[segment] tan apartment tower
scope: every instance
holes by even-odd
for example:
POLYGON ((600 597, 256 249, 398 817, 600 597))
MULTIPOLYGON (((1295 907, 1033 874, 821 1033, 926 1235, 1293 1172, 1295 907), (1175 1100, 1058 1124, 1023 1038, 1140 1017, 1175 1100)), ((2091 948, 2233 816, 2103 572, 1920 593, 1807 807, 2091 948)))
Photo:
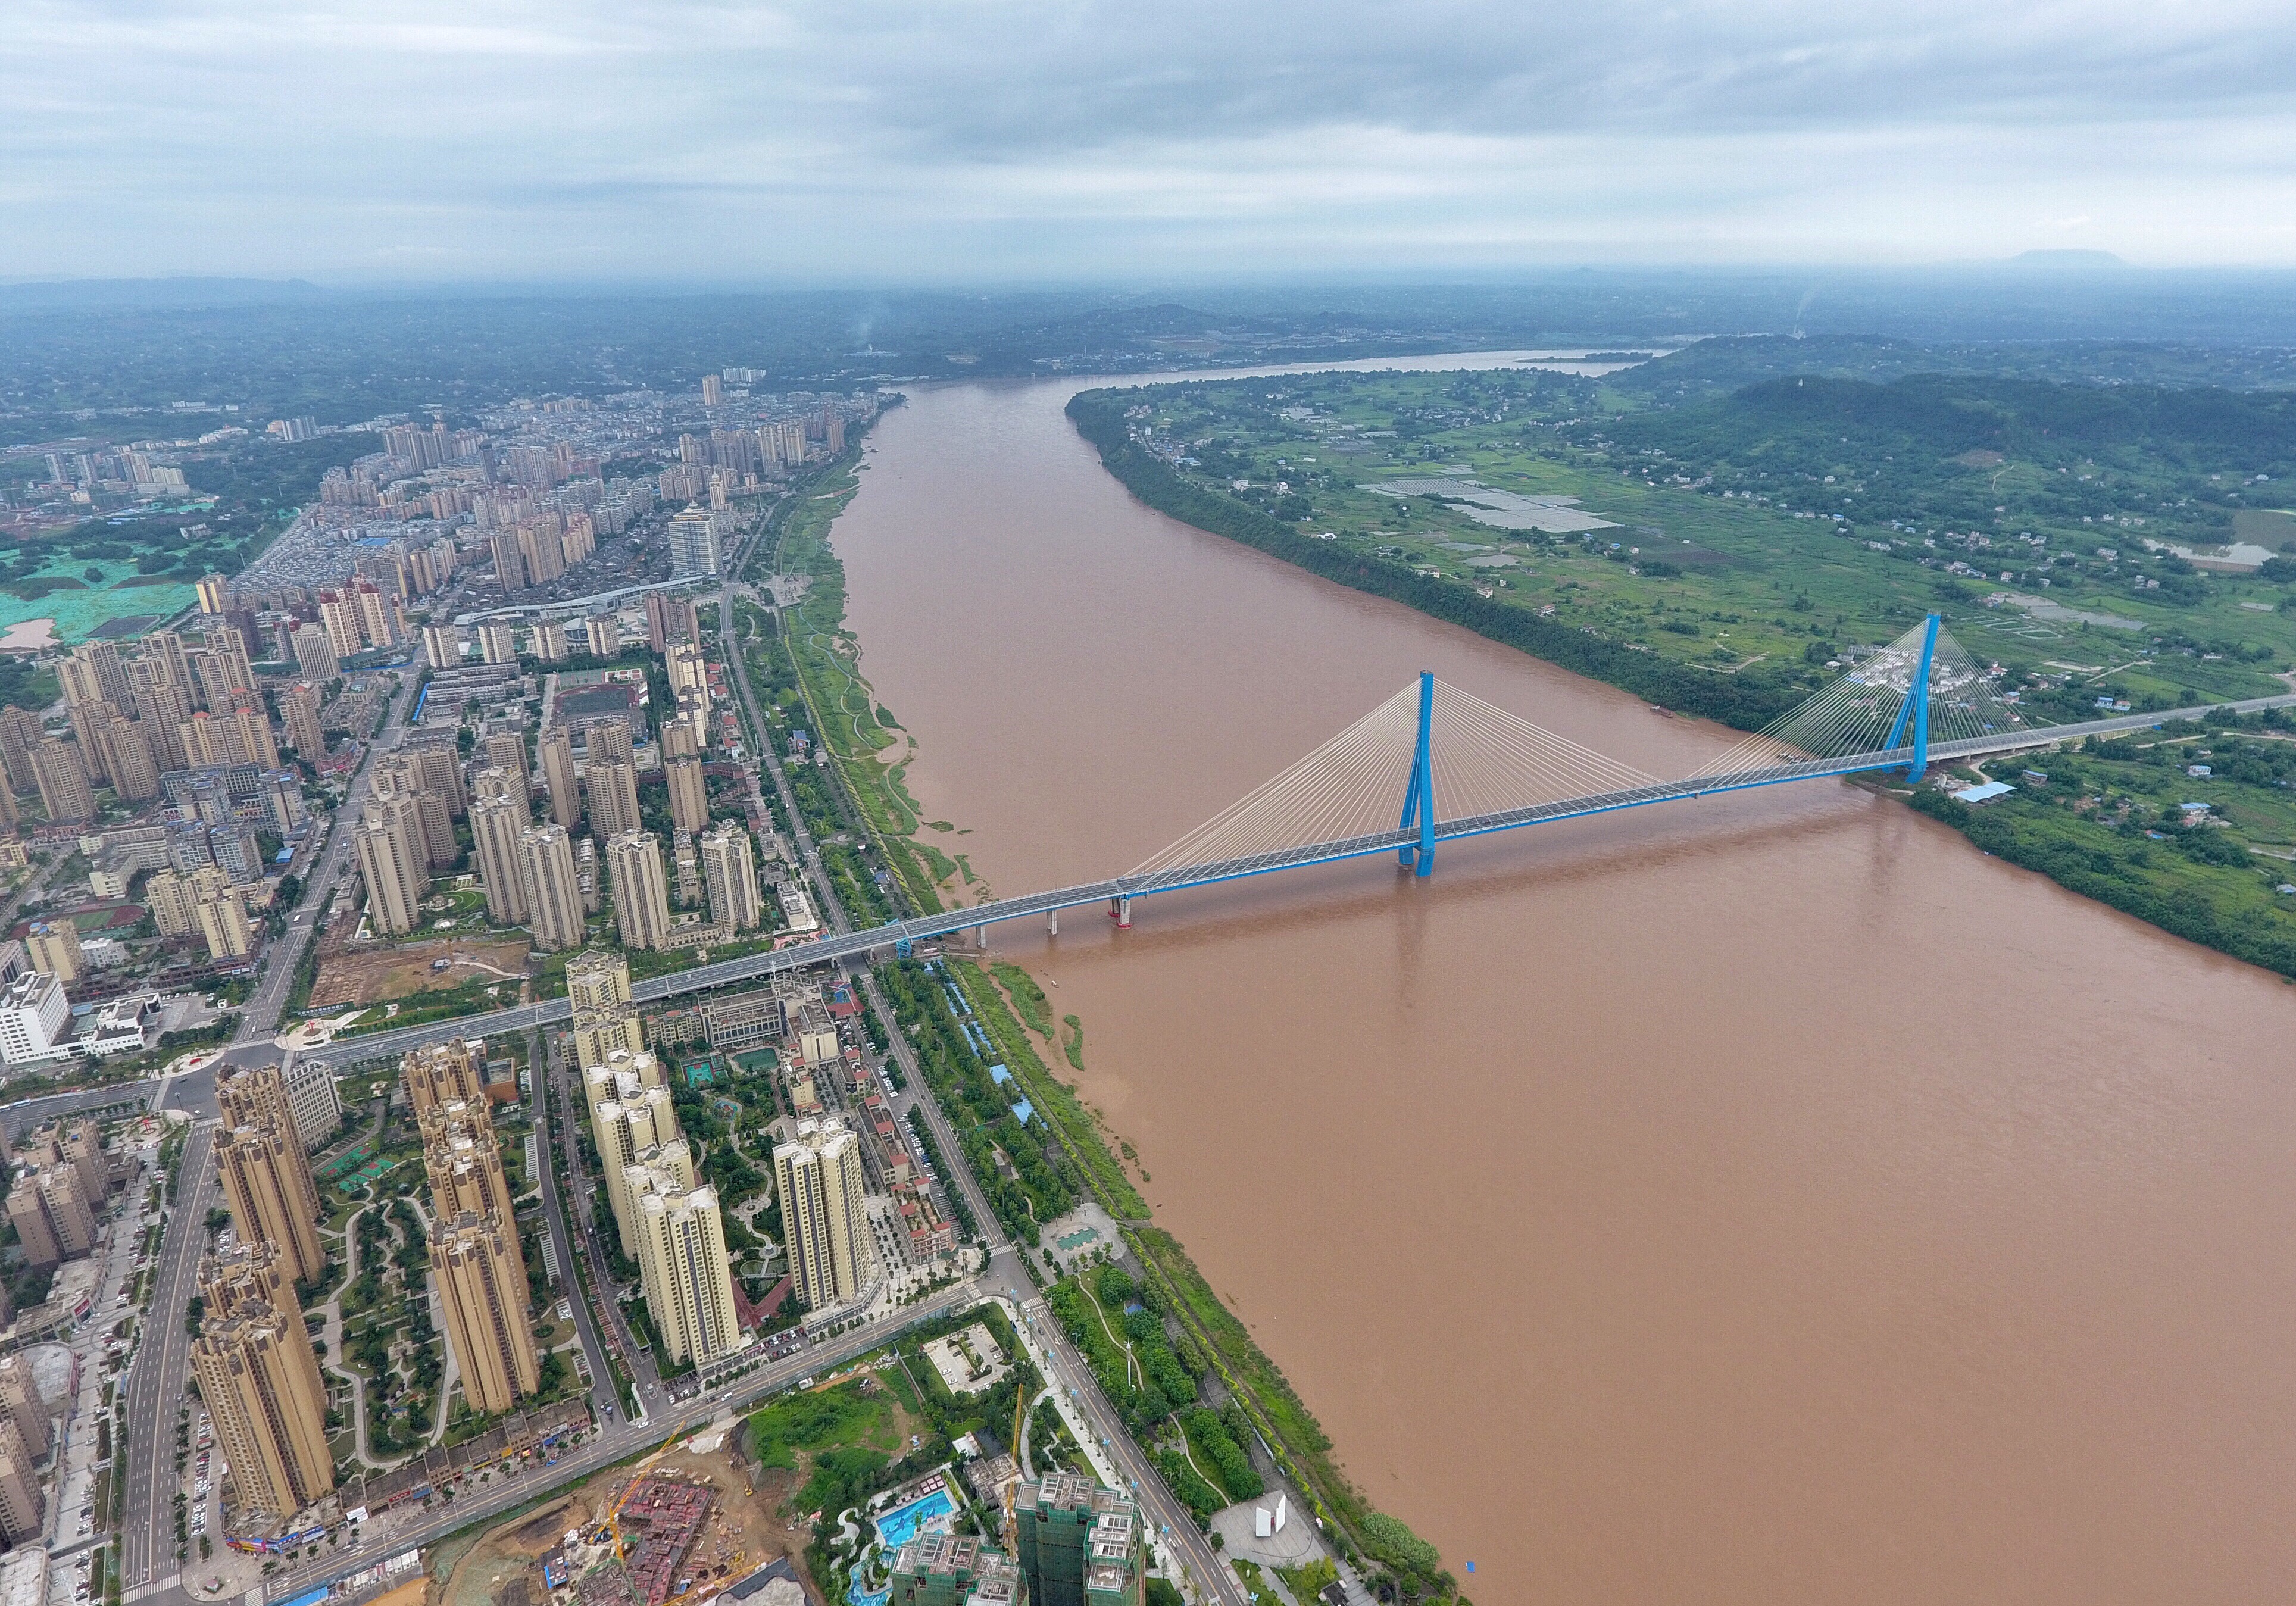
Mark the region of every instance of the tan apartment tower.
POLYGON ((217 1085, 224 1127, 267 1127, 281 1135, 290 1167, 297 1181, 297 1194, 304 1202, 306 1212, 316 1218, 321 1203, 286 1083, 278 1066, 266 1065, 232 1070, 217 1085))
POLYGON ((581 816, 578 771, 568 733, 562 726, 554 726, 544 732, 537 742, 538 759, 548 798, 551 819, 562 829, 571 832, 581 816))
POLYGON ((594 1138, 599 1153, 610 1209, 615 1220, 623 1253, 636 1258, 636 1231, 626 1172, 645 1151, 658 1149, 679 1138, 679 1129, 668 1089, 658 1086, 642 1089, 625 1098, 610 1099, 596 1105, 594 1116, 594 1138))
POLYGON ((650 832, 632 832, 611 838, 607 844, 608 865, 619 931, 625 946, 647 951, 666 947, 670 930, 668 889, 660 843, 650 832))
POLYGON ((700 840, 702 873, 711 921, 738 931, 756 928, 762 920, 761 900, 752 844, 748 830, 738 824, 728 823, 704 833, 700 840))
POLYGON ((876 1255, 865 1201, 865 1178, 858 1138, 836 1119, 801 1121, 794 1140, 774 1150, 775 1171, 792 1276, 799 1295, 811 1309, 819 1310, 853 1300, 876 1279, 876 1255))
POLYGON ((709 818, 707 779, 700 758, 689 755, 669 758, 664 766, 674 830, 696 833, 707 829, 709 818))
POLYGON ((374 799, 365 807, 355 833, 355 842, 368 901, 369 919, 380 935, 398 935, 413 930, 420 920, 419 905, 428 890, 428 858, 418 807, 411 797, 390 796, 374 799))
POLYGON ((0 1418, 13 1423, 31 1459, 36 1463, 46 1457, 50 1443, 50 1412, 33 1379, 29 1355, 14 1354, 0 1357, 0 1418))
POLYGON ((627 961, 620 953, 605 949, 589 949, 570 961, 566 975, 576 1042, 575 1063, 585 1069, 607 1066, 617 1050, 634 1056, 645 1049, 641 1020, 633 1004, 627 961))
POLYGON ((315 1213, 305 1205, 300 1188, 309 1176, 291 1119, 283 1127, 266 1125, 225 1127, 216 1138, 215 1152, 226 1204, 236 1234, 242 1242, 263 1241, 274 1247, 290 1282, 308 1283, 322 1274, 327 1263, 315 1225, 315 1213))
POLYGON ((18 1232, 26 1264, 35 1268, 47 1267, 87 1252, 95 1242, 95 1209, 84 1194, 78 1172, 70 1166, 48 1166, 19 1178, 5 1200, 9 1218, 18 1232))
POLYGON ((750 1341, 739 1323, 718 1198, 714 1188, 683 1184, 665 1168, 634 1167, 631 1181, 637 1210, 638 1256, 645 1295, 658 1336, 670 1360, 704 1364, 736 1351, 750 1341))
POLYGON ((193 1370, 227 1462, 241 1510, 282 1520, 312 1504, 333 1488, 333 1461, 325 1435, 326 1398, 299 1311, 290 1299, 282 1308, 250 1301, 227 1316, 208 1318, 192 1350, 193 1370))
POLYGON ((521 807, 524 820, 530 820, 532 813, 532 786, 525 739, 521 731, 498 732, 486 738, 482 747, 488 766, 503 771, 511 786, 511 794, 521 807))
POLYGON ((519 835, 517 850, 529 906, 526 919, 536 947, 554 952, 578 945, 586 937, 586 921, 578 867, 571 841, 563 827, 554 823, 526 827, 519 835))
POLYGON ((419 1119, 424 1147, 424 1166, 436 1219, 450 1219, 467 1211, 483 1217, 492 1216, 508 1224, 513 1217, 512 1202, 488 1104, 483 1099, 472 1103, 460 1101, 432 1106, 419 1119))
POLYGON ((465 1211, 447 1222, 433 1221, 429 1236, 430 1259, 437 1276, 448 1337, 468 1401, 481 1414, 496 1415, 512 1410, 519 1398, 533 1394, 539 1382, 539 1360, 528 1319, 529 1291, 512 1225, 465 1211))
POLYGON ((11 1545, 25 1545, 39 1540, 45 1532, 45 1499, 29 1450, 12 1422, 0 1419, 0 1534, 11 1545))
MULTIPOLYGON (((481 797, 472 805, 470 815, 477 864, 483 887, 488 919, 497 925, 524 924, 531 913, 529 890, 521 848, 521 835, 528 829, 524 811, 510 797, 481 797)), ((489 770, 480 779, 482 787, 490 776, 501 781, 501 772, 489 770)))
POLYGON ((410 1052, 402 1057, 401 1076, 410 1110, 419 1125, 430 1110, 452 1102, 474 1103, 484 1101, 484 1067, 467 1039, 454 1039, 410 1052))

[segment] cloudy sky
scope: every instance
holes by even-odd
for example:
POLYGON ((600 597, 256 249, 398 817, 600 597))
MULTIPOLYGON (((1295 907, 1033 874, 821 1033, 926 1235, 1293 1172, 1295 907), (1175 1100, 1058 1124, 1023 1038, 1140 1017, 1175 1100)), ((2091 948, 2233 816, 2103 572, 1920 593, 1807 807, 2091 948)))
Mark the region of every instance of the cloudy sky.
POLYGON ((5 0, 0 30, 0 278, 200 273, 297 274, 337 283, 384 279, 1002 280, 1490 271, 1548 264, 1927 263, 2072 247, 2110 250, 2144 265, 2296 263, 2296 8, 2280 0, 1941 0, 1875 6, 1853 0, 1324 1, 1320 4, 669 0, 5 0))

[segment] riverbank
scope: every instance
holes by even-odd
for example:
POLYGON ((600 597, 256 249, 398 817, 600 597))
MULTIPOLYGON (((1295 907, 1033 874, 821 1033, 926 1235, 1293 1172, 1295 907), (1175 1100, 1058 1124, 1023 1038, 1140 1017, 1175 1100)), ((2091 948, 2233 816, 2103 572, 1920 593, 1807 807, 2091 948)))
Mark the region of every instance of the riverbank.
MULTIPOLYGON (((2254 862, 2246 834, 2188 836, 2178 804, 2156 799, 2132 828, 2124 807, 2108 827, 2066 807, 2049 808, 2023 797, 1977 812, 1928 786, 1909 796, 1917 810, 1956 829, 1982 849, 2180 938, 2288 977, 2296 977, 2296 897, 2272 891, 2296 865, 2276 862, 2292 832, 2259 794, 2245 799, 2239 818, 2268 821, 2254 862), (2217 841, 2220 851, 2151 854, 2144 832, 2165 823, 2152 837, 2167 844, 2217 841)), ((1469 585, 1315 538, 1240 501, 1193 485, 1138 444, 1125 417, 1138 391, 1083 391, 1068 402, 1065 413, 1114 478, 1144 504, 1210 534, 1226 537, 1350 588, 1395 602, 1577 673, 1670 707, 1744 729, 1756 729, 1800 700, 1808 688, 1800 677, 1726 676, 1689 668, 1481 594, 1469 585)), ((2283 786, 2285 778, 2272 769, 2259 784, 2283 786)), ((2062 780, 2052 797, 2062 804, 2070 797, 2062 780)), ((2250 725, 2277 731, 2277 717, 2250 725)), ((1972 770, 1963 778, 1972 783, 1991 777, 1972 770)), ((2127 758, 2134 744, 2109 744, 2127 758)), ((2236 823, 2218 812, 2214 827, 2236 823)), ((2054 755, 2032 760, 2047 768, 2054 755)))
MULTIPOLYGON (((1054 1027, 1042 993, 963 960, 946 967, 956 984, 954 995, 917 963, 888 965, 880 975, 945 1110, 958 1124, 967 1163, 1013 1237, 1035 1247, 1037 1223, 1088 1197, 1124 1225, 1127 1245, 1202 1371, 1214 1372, 1283 1471, 1302 1487, 1329 1534, 1352 1562, 1384 1569, 1422 1600, 1452 1600, 1457 1588, 1435 1550, 1399 1520, 1376 1511, 1331 1457, 1332 1441, 1278 1368, 1218 1298, 1176 1239, 1149 1224, 1149 1209, 1125 1168, 1132 1149, 1046 1068, 1055 1053, 1080 1070, 1083 1021, 1071 1014, 1054 1027), (1015 1091, 1027 1096, 1035 1121, 1021 1122, 1010 1108, 1015 1091), (1010 1090, 991 1077, 984 1045, 1015 1084, 1010 1090)), ((807 487, 793 512, 758 545, 764 570, 808 578, 802 602, 783 610, 778 631, 747 633, 740 644, 774 726, 758 736, 777 745, 835 886, 882 919, 913 909, 939 909, 952 865, 969 889, 975 880, 968 867, 912 839, 921 830, 964 835, 951 822, 926 822, 902 782, 916 742, 892 719, 860 671, 861 643, 846 624, 844 572, 829 537, 833 521, 858 488, 855 461, 844 461, 807 487), (829 786, 794 748, 793 732, 802 727, 830 754, 829 786), (873 876, 862 847, 873 848, 890 881, 873 876), (838 841, 859 820, 865 844, 838 841), (805 712, 801 727, 790 716, 792 699, 805 712)))

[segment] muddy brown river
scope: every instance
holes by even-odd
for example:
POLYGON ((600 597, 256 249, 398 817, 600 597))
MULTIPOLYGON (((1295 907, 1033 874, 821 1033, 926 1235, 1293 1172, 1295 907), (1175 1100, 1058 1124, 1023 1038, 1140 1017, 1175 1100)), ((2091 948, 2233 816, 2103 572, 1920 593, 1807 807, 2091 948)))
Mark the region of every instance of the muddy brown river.
MULTIPOLYGON (((2005 866, 1900 807, 1829 781, 1447 845, 1429 881, 1373 860, 1144 901, 1128 932, 1075 910, 1057 938, 1015 924, 991 936, 1086 1025, 1084 1093, 1142 1152, 1152 1205, 1297 1386, 1369 1495, 1433 1541, 1478 1602, 2264 1602, 2296 1598, 2296 989, 2005 866)), ((1645 771, 1685 774, 1732 737, 1148 512, 1106 475, 1061 413, 1074 382, 922 390, 876 429, 860 495, 837 527, 866 676, 920 745, 909 788, 999 895, 1122 873, 1341 729, 1422 668, 1645 771)))

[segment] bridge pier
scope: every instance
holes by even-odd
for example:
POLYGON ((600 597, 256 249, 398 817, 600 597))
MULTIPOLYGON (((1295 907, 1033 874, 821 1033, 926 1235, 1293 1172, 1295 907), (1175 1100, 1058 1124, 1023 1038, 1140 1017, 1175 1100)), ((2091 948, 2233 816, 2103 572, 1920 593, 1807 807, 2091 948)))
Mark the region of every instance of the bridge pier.
POLYGON ((1047 935, 1056 937, 1059 930, 1058 909, 1047 912, 1047 935))
POLYGON ((1131 913, 1131 898, 1128 896, 1110 898, 1109 917, 1119 929, 1130 929, 1132 924, 1131 913))

